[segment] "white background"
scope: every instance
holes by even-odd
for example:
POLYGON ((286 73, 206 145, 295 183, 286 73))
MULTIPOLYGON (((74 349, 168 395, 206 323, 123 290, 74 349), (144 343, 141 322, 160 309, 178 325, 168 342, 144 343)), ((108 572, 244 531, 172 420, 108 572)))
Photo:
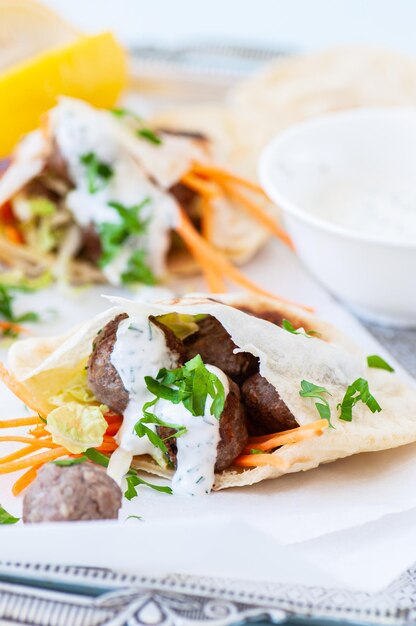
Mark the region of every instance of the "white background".
POLYGON ((227 41, 287 47, 293 49, 317 49, 343 43, 368 43, 390 47, 416 54, 416 0, 146 0, 44 0, 49 5, 63 14, 81 29, 94 32, 105 29, 112 29, 124 43, 180 44, 205 41, 227 41))

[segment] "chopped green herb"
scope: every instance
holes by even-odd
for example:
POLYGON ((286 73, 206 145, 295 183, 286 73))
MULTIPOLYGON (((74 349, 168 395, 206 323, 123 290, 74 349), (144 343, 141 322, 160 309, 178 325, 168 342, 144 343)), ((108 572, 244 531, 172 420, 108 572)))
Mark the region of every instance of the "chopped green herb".
POLYGON ((394 368, 389 365, 383 358, 377 355, 371 355, 367 357, 367 361, 368 367, 373 368, 381 369, 385 370, 389 372, 394 372, 394 368))
POLYGON ((331 395, 327 389, 305 380, 301 380, 301 387, 299 394, 301 397, 318 399, 320 401, 315 403, 315 406, 321 418, 327 420, 330 428, 334 428, 331 422, 331 411, 330 406, 327 400, 324 396, 324 394, 331 395))
MULTIPOLYGON (((99 225, 99 234, 101 243, 102 251, 100 262, 101 267, 104 267, 113 260, 119 252, 122 245, 131 235, 135 236, 142 235, 146 232, 147 224, 147 220, 143 220, 140 215, 142 209, 150 202, 150 198, 146 197, 140 204, 129 207, 117 202, 109 202, 108 205, 117 211, 121 219, 120 223, 116 224, 112 223, 103 223, 99 225)), ((121 278, 124 283, 139 282, 152 285, 156 282, 153 274, 145 261, 144 251, 136 250, 131 256, 127 264, 127 267, 121 278)))
POLYGON ((134 515, 130 515, 126 518, 126 522, 127 521, 131 519, 134 519, 139 521, 143 521, 143 517, 141 516, 134 515))
POLYGON ((316 331, 312 330, 306 331, 300 329, 296 329, 290 321, 286 319, 282 319, 282 328, 287 331, 291 333, 296 335, 313 336, 320 336, 320 333, 316 331))
POLYGON ((257 454, 264 454, 264 451, 262 450, 256 449, 254 448, 250 450, 250 454, 254 455, 257 454))
POLYGON ((9 513, 0 505, 0 525, 9 525, 19 523, 20 519, 13 516, 9 513))
POLYGON ((100 161, 95 153, 91 152, 81 155, 80 159, 81 163, 86 166, 86 171, 89 193, 94 194, 101 190, 106 186, 113 175, 113 170, 109 164, 100 161))
POLYGON ((154 131, 149 128, 142 128, 138 130, 137 131, 137 135, 155 145, 160 145, 162 144, 162 140, 154 131))
POLYGON ((193 416, 203 416, 208 395, 212 398, 210 413, 219 420, 224 408, 225 400, 225 393, 223 385, 217 376, 207 369, 200 356, 196 356, 179 368, 169 370, 162 368, 155 379, 147 375, 144 380, 148 389, 155 397, 152 401, 146 403, 143 407, 144 416, 135 424, 135 432, 140 437, 147 436, 153 445, 160 449, 166 455, 167 449, 164 442, 171 437, 179 437, 186 433, 186 428, 180 425, 164 422, 149 410, 161 398, 176 404, 183 403, 193 416), (175 430, 175 433, 163 439, 145 424, 152 424, 175 430))
MULTIPOLYGON (((0 319, 13 324, 19 324, 23 322, 35 322, 39 321, 39 315, 32 311, 19 315, 15 313, 13 305, 15 297, 12 293, 13 288, 2 284, 0 284, 0 319)), ((18 331, 14 328, 7 328, 2 333, 4 337, 10 337, 14 338, 18 336, 18 331)))
POLYGON ((161 486, 150 483, 140 478, 137 474, 130 471, 126 477, 127 484, 127 488, 124 494, 127 499, 130 500, 137 496, 137 492, 136 487, 140 485, 145 485, 154 490, 171 495, 173 490, 167 486, 161 486))
POLYGON ((68 467, 79 464, 83 463, 88 460, 86 456, 81 456, 83 457, 74 458, 62 459, 54 461, 52 461, 52 463, 60 467, 68 467))
POLYGON ((122 273, 121 278, 123 284, 140 283, 152 286, 155 285, 156 281, 154 274, 146 262, 146 256, 143 250, 136 250, 129 259, 127 265, 127 269, 122 273))
POLYGON ((113 108, 112 110, 111 108, 111 113, 115 116, 119 118, 130 117, 137 121, 142 122, 143 120, 144 119, 134 112, 131 111, 125 108, 113 108))
POLYGON ((346 421, 352 421, 352 409, 359 401, 363 402, 369 409, 372 413, 379 412, 382 410, 380 406, 372 394, 370 393, 368 381, 362 378, 359 378, 348 386, 347 390, 341 403, 336 406, 340 411, 339 419, 346 421))
POLYGON ((109 461, 109 457, 93 448, 89 448, 84 452, 84 456, 94 463, 100 465, 104 467, 108 467, 109 461))

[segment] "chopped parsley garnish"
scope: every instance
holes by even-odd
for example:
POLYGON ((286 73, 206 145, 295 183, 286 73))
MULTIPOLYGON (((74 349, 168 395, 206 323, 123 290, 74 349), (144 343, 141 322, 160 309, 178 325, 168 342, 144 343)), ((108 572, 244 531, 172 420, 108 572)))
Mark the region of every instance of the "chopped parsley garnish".
POLYGON ((253 455, 260 454, 264 454, 264 451, 259 449, 253 448, 254 449, 250 449, 250 454, 253 455))
POLYGON ((134 471, 130 471, 126 477, 127 484, 127 488, 124 494, 126 499, 130 500, 137 496, 137 492, 136 487, 140 485, 145 485, 156 491, 157 491, 171 495, 173 490, 168 486, 162 486, 147 482, 139 477, 134 471))
POLYGON ((159 399, 164 399, 174 404, 183 404, 193 416, 204 416, 208 395, 212 398, 210 414, 219 420, 223 411, 225 403, 225 395, 224 386, 217 376, 207 369, 200 356, 196 355, 195 357, 180 367, 170 370, 164 368, 160 370, 156 378, 146 376, 144 380, 148 389, 155 397, 152 401, 146 403, 143 407, 144 416, 135 424, 135 432, 140 437, 147 436, 153 445, 160 449, 166 455, 167 449, 164 442, 171 437, 177 438, 188 432, 184 426, 163 422, 153 413, 148 410, 155 405, 159 399), (164 439, 146 425, 151 424, 175 430, 175 433, 164 439))
POLYGON ((373 368, 381 369, 385 370, 389 372, 394 372, 394 368, 389 365, 383 358, 377 355, 371 355, 367 357, 367 361, 368 367, 373 368))
POLYGON ((12 293, 12 290, 18 290, 18 288, 14 288, 0 283, 0 320, 11 324, 10 328, 4 328, 1 334, 5 337, 10 337, 14 338, 18 336, 19 332, 13 325, 18 324, 16 325, 26 322, 35 322, 39 321, 39 315, 35 312, 31 311, 18 315, 15 313, 13 304, 15 297, 12 293))
POLYGON ((156 281, 154 274, 146 262, 145 254, 143 250, 136 250, 131 256, 128 261, 126 270, 121 274, 121 279, 124 284, 139 283, 145 284, 150 286, 155 285, 156 281))
MULTIPOLYGON (((121 218, 119 223, 110 223, 106 222, 99 225, 98 230, 101 244, 102 252, 100 260, 100 266, 104 267, 110 263, 117 255, 120 251, 120 248, 131 235, 136 236, 142 235, 146 232, 148 221, 141 218, 141 210, 151 201, 148 196, 139 204, 128 207, 118 202, 113 201, 108 203, 111 208, 115 209, 121 218)), ((154 285, 156 281, 154 276, 150 268, 146 262, 144 251, 140 250, 136 250, 132 254, 127 263, 126 269, 121 276, 123 283, 139 282, 150 285, 154 285)))
POLYGON ((9 525, 18 523, 21 519, 13 516, 9 513, 0 505, 0 525, 9 525))
POLYGON ((135 131, 138 137, 142 138, 155 145, 161 145, 163 142, 159 134, 150 128, 144 125, 144 121, 142 117, 131 111, 127 109, 123 108, 116 108, 111 110, 112 114, 121 119, 125 118, 129 118, 133 121, 141 127, 135 131))
POLYGON ((75 458, 62 459, 54 461, 52 461, 52 463, 60 467, 69 467, 75 465, 80 464, 86 461, 88 457, 84 456, 79 457, 75 458))
POLYGON ((336 406, 340 411, 339 419, 346 421, 352 421, 352 409, 359 401, 363 402, 369 409, 372 413, 379 412, 382 410, 374 396, 370 393, 368 381, 362 378, 359 378, 348 386, 347 390, 341 403, 336 406))
POLYGON ((137 135, 155 145, 160 145, 162 144, 162 140, 154 131, 149 128, 142 128, 138 130, 137 131, 137 135))
POLYGON ((330 406, 327 400, 324 396, 324 394, 331 395, 328 390, 324 387, 318 386, 306 380, 301 380, 301 388, 298 394, 302 397, 309 398, 313 398, 320 401, 315 403, 315 406, 321 418, 327 420, 330 428, 334 428, 331 422, 331 411, 330 406))
POLYGON ((113 170, 111 166, 104 162, 100 161, 94 152, 90 152, 81 156, 80 159, 81 163, 85 166, 89 193, 94 194, 101 190, 106 186, 113 175, 113 170))
MULTIPOLYGON (((130 500, 137 495, 136 487, 142 484, 147 486, 157 491, 165 493, 172 494, 172 489, 166 485, 166 487, 155 485, 144 480, 139 477, 136 470, 131 467, 126 476, 127 488, 124 494, 127 499, 130 500)), ((107 468, 109 464, 109 457, 104 454, 99 452, 93 448, 86 450, 83 456, 83 461, 87 458, 94 463, 107 468)))
POLYGON ((296 329, 290 321, 286 319, 282 319, 282 328, 287 331, 293 334, 298 335, 302 335, 310 337, 311 336, 318 336, 321 334, 318 332, 313 330, 305 331, 302 329, 296 329))

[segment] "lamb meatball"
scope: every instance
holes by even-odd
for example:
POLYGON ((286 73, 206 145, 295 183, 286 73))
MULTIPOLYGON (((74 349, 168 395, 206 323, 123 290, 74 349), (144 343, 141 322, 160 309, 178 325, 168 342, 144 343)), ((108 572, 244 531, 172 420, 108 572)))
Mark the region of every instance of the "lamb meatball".
POLYGON ((108 476, 103 468, 87 462, 65 467, 50 463, 46 464, 39 472, 38 476, 25 493, 23 501, 23 522, 28 523, 92 520, 105 519, 117 519, 122 500, 122 494, 121 490, 114 480, 108 476))
POLYGON ((263 377, 258 372, 244 382, 241 389, 243 401, 246 407, 250 434, 257 435, 273 433, 297 427, 298 425, 293 415, 281 398, 277 390, 263 377))
MULTIPOLYGON (((241 401, 239 388, 233 381, 229 380, 229 392, 226 399, 223 412, 220 418, 220 439, 217 449, 217 457, 215 467, 215 471, 222 471, 231 465, 235 458, 241 454, 248 441, 248 434, 247 430, 245 408, 241 401)), ((176 460, 177 450, 176 439, 172 437, 165 441, 171 463, 176 467, 176 460)), ((164 439, 172 435, 176 431, 161 426, 158 430, 160 436, 164 439)))
POLYGON ((199 354, 204 362, 217 367, 221 370, 236 383, 240 384, 246 379, 258 370, 258 359, 249 353, 241 352, 234 354, 234 350, 238 348, 227 332, 219 321, 212 316, 209 315, 198 322, 199 331, 185 340, 186 356, 186 361, 199 354))
POLYGON ((89 359, 88 366, 88 384, 97 399, 102 403, 108 405, 111 409, 117 413, 122 414, 127 406, 129 398, 128 394, 116 369, 112 364, 110 359, 116 339, 118 327, 121 322, 128 317, 127 314, 120 314, 113 320, 109 322, 97 336, 93 345, 93 351, 89 359))
MULTIPOLYGON (((96 337, 93 347, 93 351, 89 359, 88 366, 88 384, 97 399, 108 406, 117 413, 122 414, 127 406, 129 398, 128 394, 116 369, 111 362, 111 355, 116 339, 118 327, 122 320, 128 317, 126 314, 120 314, 114 320, 110 321, 96 337)), ((150 320, 164 332, 167 345, 171 351, 177 355, 179 362, 181 362, 183 349, 182 342, 179 341, 171 330, 159 322, 151 316, 150 320)))

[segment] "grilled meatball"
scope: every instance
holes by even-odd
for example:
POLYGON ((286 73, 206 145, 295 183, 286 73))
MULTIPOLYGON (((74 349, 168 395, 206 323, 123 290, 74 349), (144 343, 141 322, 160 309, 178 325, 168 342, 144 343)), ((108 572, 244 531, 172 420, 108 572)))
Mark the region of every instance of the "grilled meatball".
POLYGON ((23 522, 30 523, 109 519, 117 519, 122 499, 122 492, 114 480, 107 475, 104 469, 96 465, 85 462, 80 464, 64 467, 51 463, 46 464, 39 472, 38 476, 25 493, 23 501, 23 522))
MULTIPOLYGON (((111 362, 111 355, 116 339, 118 327, 121 321, 129 317, 125 314, 120 314, 114 320, 110 321, 96 337, 93 347, 93 351, 89 359, 88 366, 88 384, 97 399, 108 406, 117 413, 122 414, 127 406, 129 398, 121 379, 116 369, 111 362)), ((169 328, 160 323, 156 318, 151 317, 150 320, 164 332, 167 345, 172 352, 177 354, 179 362, 182 362, 182 356, 183 348, 182 343, 169 328)))
POLYGON ((241 352, 234 354, 234 350, 238 348, 227 332, 218 320, 209 315, 198 322, 199 331, 185 340, 186 354, 186 361, 199 354, 204 362, 217 367, 221 370, 236 383, 240 384, 258 370, 258 359, 249 353, 241 352))
POLYGON ((127 314, 120 314, 113 320, 108 323, 97 336, 93 345, 93 351, 89 359, 88 366, 88 385, 93 392, 96 398, 102 403, 108 405, 111 409, 117 413, 122 414, 127 406, 129 398, 128 394, 116 369, 112 364, 110 359, 116 339, 118 327, 122 320, 128 318, 127 314))
MULTIPOLYGON (((217 457, 215 467, 215 471, 221 471, 230 466, 236 457, 240 455, 247 443, 248 437, 246 422, 246 416, 244 406, 241 401, 239 388, 233 381, 229 380, 229 392, 227 396, 223 412, 220 418, 220 439, 217 449, 217 457)), ((177 444, 175 438, 172 437, 164 442, 168 451, 169 459, 174 467, 176 467, 177 444)), ((162 427, 158 429, 160 437, 165 438, 171 436, 175 431, 172 429, 162 427)))
POLYGON ((277 390, 263 377, 258 372, 244 382, 241 389, 243 401, 246 407, 250 434, 267 434, 297 427, 298 425, 293 415, 281 398, 277 390))

